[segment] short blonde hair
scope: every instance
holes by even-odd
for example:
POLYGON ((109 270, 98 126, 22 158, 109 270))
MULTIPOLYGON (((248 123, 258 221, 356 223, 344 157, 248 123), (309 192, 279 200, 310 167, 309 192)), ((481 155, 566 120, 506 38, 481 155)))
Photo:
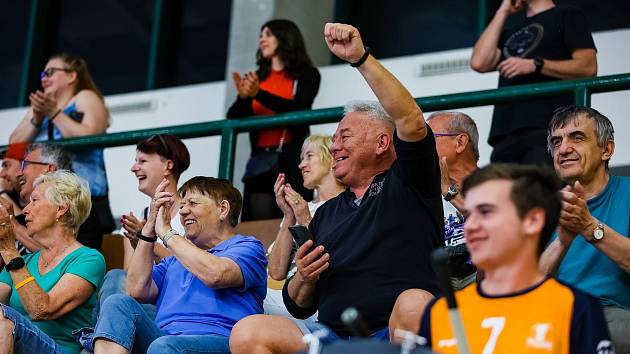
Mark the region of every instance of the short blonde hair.
POLYGON ((44 183, 49 184, 44 193, 47 200, 53 204, 59 206, 68 205, 68 212, 59 220, 64 224, 73 230, 76 237, 80 225, 87 219, 91 209, 91 195, 88 182, 74 173, 63 170, 59 170, 54 172, 41 175, 34 182, 34 187, 44 183))
POLYGON ((305 153, 306 148, 311 144, 315 146, 321 161, 329 166, 332 166, 333 160, 331 151, 332 141, 332 136, 324 135, 320 135, 314 134, 307 137, 304 141, 301 151, 300 157, 303 158, 305 153))

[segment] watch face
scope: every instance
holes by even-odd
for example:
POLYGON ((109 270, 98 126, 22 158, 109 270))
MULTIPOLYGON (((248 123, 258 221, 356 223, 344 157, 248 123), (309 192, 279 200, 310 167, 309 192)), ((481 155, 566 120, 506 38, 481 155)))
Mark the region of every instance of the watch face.
POLYGON ((600 228, 596 228, 598 229, 595 229, 593 236, 596 240, 601 240, 603 238, 604 234, 604 230, 600 228))

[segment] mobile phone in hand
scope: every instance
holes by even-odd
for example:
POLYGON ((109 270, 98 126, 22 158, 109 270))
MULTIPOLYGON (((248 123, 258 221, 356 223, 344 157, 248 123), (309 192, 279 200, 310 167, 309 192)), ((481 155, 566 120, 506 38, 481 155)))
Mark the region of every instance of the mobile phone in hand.
POLYGON ((299 247, 300 247, 309 240, 314 240, 313 236, 308 229, 308 228, 302 225, 295 225, 293 226, 289 226, 288 229, 293 237, 298 246, 299 247))

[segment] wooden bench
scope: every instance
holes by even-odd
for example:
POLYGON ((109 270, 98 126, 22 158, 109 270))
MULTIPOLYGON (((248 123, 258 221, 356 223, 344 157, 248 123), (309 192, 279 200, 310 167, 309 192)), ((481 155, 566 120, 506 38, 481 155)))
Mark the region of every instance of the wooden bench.
POLYGON ((266 252, 270 245, 274 241, 277 235, 282 219, 269 219, 267 220, 261 220, 241 222, 235 227, 235 231, 245 236, 253 236, 263 243, 266 252))

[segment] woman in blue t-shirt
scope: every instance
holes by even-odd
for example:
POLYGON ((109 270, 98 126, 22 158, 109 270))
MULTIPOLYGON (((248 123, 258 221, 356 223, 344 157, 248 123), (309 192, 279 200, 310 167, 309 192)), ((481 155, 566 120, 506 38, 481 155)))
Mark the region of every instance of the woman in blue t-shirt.
POLYGON ((43 247, 37 252, 21 257, 15 247, 15 234, 13 228, 16 223, 11 210, 0 204, 0 253, 6 265, 0 276, 0 352, 29 353, 79 353, 81 348, 72 335, 73 331, 90 325, 92 310, 96 302, 96 290, 101 284, 105 270, 105 260, 99 252, 83 246, 76 240, 77 230, 87 217, 91 207, 89 187, 83 179, 68 171, 59 171, 39 176, 35 181, 35 188, 30 197, 30 203, 23 209, 28 235, 37 240, 43 247))
MULTIPOLYGON (((62 52, 51 57, 40 75, 42 89, 30 94, 29 99, 31 104, 26 114, 10 136, 10 143, 55 140, 65 138, 104 134, 109 124, 108 120, 109 114, 102 95, 89 74, 86 62, 80 57, 62 52)), ((93 208, 88 218, 79 232, 77 239, 86 246, 100 250, 103 234, 112 231, 115 226, 109 205, 107 180, 102 148, 90 149, 81 148, 73 151, 74 155, 72 168, 75 173, 88 181, 92 197, 93 208)))

